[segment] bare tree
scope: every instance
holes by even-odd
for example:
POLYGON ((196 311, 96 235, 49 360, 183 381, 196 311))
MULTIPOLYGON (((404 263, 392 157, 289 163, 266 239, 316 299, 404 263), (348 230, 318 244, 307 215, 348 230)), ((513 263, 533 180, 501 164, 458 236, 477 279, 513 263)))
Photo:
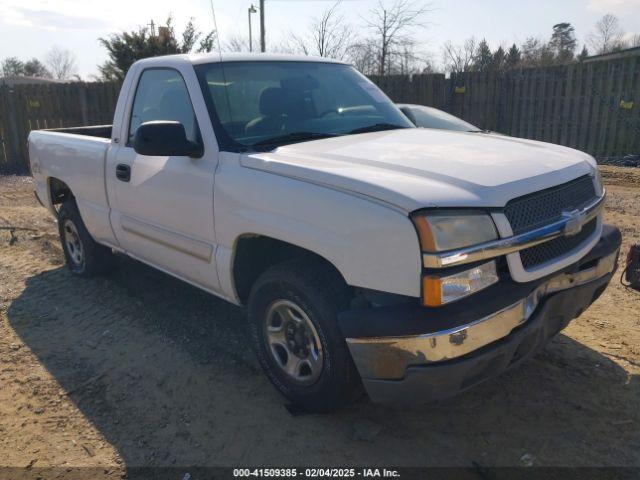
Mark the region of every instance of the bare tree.
POLYGON ((307 37, 303 35, 299 35, 289 31, 289 34, 281 40, 280 44, 276 46, 275 50, 279 53, 284 53, 308 55, 312 54, 309 41, 307 37))
POLYGON ((289 50, 306 55, 315 55, 343 60, 346 56, 352 42, 353 30, 351 26, 345 21, 344 16, 340 14, 339 9, 342 0, 340 0, 325 10, 320 17, 314 17, 309 25, 307 34, 301 35, 290 33, 286 43, 289 50))
POLYGON ((283 36, 278 43, 271 42, 269 48, 269 52, 281 54, 297 54, 310 55, 308 46, 305 42, 303 37, 300 37, 289 31, 289 33, 283 36))
POLYGON ((620 48, 623 44, 623 37, 624 33, 619 23, 618 18, 610 14, 606 14, 595 24, 595 30, 588 35, 587 41, 592 50, 599 54, 606 53, 620 48))
POLYGON ((375 75, 378 71, 378 64, 376 42, 372 39, 365 39, 355 42, 351 45, 348 52, 348 56, 352 64, 362 73, 366 75, 375 75))
POLYGON ((447 72, 454 73, 458 73, 467 72, 472 70, 476 61, 478 52, 478 44, 475 38, 471 37, 465 41, 462 45, 456 45, 450 42, 446 42, 443 47, 443 61, 447 72))
POLYGON ((389 73, 395 73, 403 75, 413 74, 418 70, 417 65, 420 60, 420 56, 415 51, 415 42, 412 40, 407 40, 393 49, 390 53, 391 60, 390 64, 389 73))
POLYGON ((225 41, 222 47, 223 51, 230 52, 249 52, 249 45, 248 40, 245 36, 235 34, 230 36, 227 41, 225 41))
POLYGON ((339 59, 343 59, 348 49, 349 41, 353 34, 351 26, 346 23, 343 16, 338 11, 341 1, 338 1, 332 6, 326 9, 321 16, 312 20, 311 27, 315 50, 319 56, 339 59))
POLYGON ((418 46, 415 40, 408 38, 397 44, 389 51, 387 65, 385 71, 389 74, 409 75, 433 70, 433 65, 430 56, 423 52, 417 50, 418 46))
POLYGON ((412 0, 394 0, 393 4, 387 6, 382 0, 378 0, 377 6, 371 9, 367 18, 363 18, 365 26, 373 32, 376 43, 376 52, 378 59, 378 74, 383 75, 388 71, 390 52, 399 45, 404 44, 411 39, 410 32, 413 28, 426 26, 425 15, 430 12, 430 5, 412 0))
POLYGON ((629 43, 629 47, 640 47, 640 34, 636 34, 632 35, 630 41, 627 43, 629 43))
MULTIPOLYGON (((385 70, 385 75, 398 74, 402 75, 433 72, 435 69, 432 61, 428 54, 416 51, 416 43, 410 39, 397 44, 389 52, 387 56, 387 63, 385 70)), ((378 75, 380 70, 379 65, 378 47, 376 39, 369 38, 354 42, 350 47, 347 53, 347 58, 358 70, 367 75, 378 75)))
POLYGON ((559 59, 554 49, 550 43, 545 42, 538 38, 529 36, 521 46, 521 60, 520 65, 523 67, 545 67, 555 65, 557 64, 559 59))
POLYGON ((522 65, 527 67, 539 65, 542 53, 545 46, 544 42, 539 39, 540 38, 533 37, 528 37, 521 46, 521 61, 522 65))
POLYGON ((433 59, 430 53, 421 59, 422 61, 420 73, 425 74, 433 74, 439 72, 438 68, 433 59))
POLYGON ((68 50, 54 46, 46 55, 45 62, 54 78, 63 80, 73 77, 77 71, 74 54, 68 50))

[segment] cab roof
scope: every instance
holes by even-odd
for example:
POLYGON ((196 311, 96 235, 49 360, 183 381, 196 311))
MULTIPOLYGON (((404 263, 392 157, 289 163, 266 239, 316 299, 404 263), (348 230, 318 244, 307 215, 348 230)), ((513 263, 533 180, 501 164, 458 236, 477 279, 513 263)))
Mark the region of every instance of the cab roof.
POLYGON ((187 62, 196 65, 208 63, 231 62, 242 62, 246 61, 257 62, 280 62, 284 61, 299 62, 313 62, 324 63, 347 64, 349 63, 329 58, 300 55, 282 54, 252 53, 226 53, 220 54, 215 51, 210 53, 184 54, 171 55, 142 59, 137 62, 145 64, 170 63, 174 62, 179 63, 187 62))

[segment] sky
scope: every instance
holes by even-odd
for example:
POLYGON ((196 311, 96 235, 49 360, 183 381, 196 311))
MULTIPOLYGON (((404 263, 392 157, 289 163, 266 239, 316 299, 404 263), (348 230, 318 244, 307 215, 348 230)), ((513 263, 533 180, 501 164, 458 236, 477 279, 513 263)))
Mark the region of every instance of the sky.
MULTIPOLYGON (((210 0, 160 0, 146 1, 122 0, 0 0, 0 59, 11 56, 27 59, 33 57, 44 59, 47 51, 54 46, 70 50, 75 54, 79 74, 84 78, 97 74, 97 66, 107 58, 105 50, 97 39, 122 30, 132 30, 153 20, 157 25, 172 13, 179 33, 190 17, 194 17, 196 25, 202 30, 213 30, 213 24, 210 0)), ((429 0, 431 10, 427 17, 428 25, 413 32, 420 46, 420 51, 430 55, 436 63, 442 61, 441 47, 444 42, 462 43, 467 37, 486 38, 492 48, 520 43, 530 36, 549 38, 553 24, 566 21, 574 25, 578 42, 582 44, 598 19, 608 13, 616 15, 627 33, 640 33, 640 0, 429 0)), ((267 45, 280 43, 281 38, 291 32, 299 35, 305 32, 313 18, 335 3, 335 0, 265 0, 267 45)), ((222 41, 232 35, 247 35, 247 10, 253 1, 237 0, 212 0, 222 41)), ((364 36, 368 33, 361 24, 369 11, 379 0, 343 0, 340 8, 347 21, 354 25, 357 34, 364 36)), ((254 39, 258 38, 258 15, 253 15, 254 39)), ((392 4, 393 0, 380 0, 392 4)))

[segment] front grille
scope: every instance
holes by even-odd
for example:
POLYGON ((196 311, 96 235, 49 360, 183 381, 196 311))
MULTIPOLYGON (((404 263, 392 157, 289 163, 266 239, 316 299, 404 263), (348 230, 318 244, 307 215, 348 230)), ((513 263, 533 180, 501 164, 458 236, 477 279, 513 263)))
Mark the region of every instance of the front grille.
MULTIPOLYGON (((515 235, 549 224, 562 218, 562 212, 566 212, 583 209, 587 204, 595 200, 596 194, 592 177, 587 175, 567 183, 514 199, 507 203, 504 212, 515 235)), ((576 249, 583 243, 595 232, 598 219, 594 219, 583 226, 582 230, 576 235, 568 237, 561 237, 521 251, 520 253, 522 264, 525 269, 530 269, 551 261, 576 249)))
POLYGON ((582 230, 576 235, 568 237, 559 237, 541 244, 522 250, 520 253, 522 264, 525 270, 541 265, 576 249, 584 242, 595 232, 597 225, 597 218, 595 218, 583 226, 582 230))
POLYGON ((504 213, 509 221, 514 234, 518 234, 553 222, 560 219, 563 211, 570 211, 581 208, 587 203, 595 199, 596 195, 593 179, 587 175, 567 183, 517 198, 508 202, 505 208, 504 213))

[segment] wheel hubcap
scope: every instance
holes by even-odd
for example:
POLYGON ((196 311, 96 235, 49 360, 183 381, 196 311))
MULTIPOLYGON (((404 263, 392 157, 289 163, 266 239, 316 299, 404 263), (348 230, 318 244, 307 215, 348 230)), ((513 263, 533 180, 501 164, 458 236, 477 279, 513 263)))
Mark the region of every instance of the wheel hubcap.
POLYGON ((286 376, 294 382, 303 385, 309 385, 315 383, 321 374, 323 365, 323 356, 322 345, 315 327, 305 312, 296 304, 287 300, 277 300, 270 305, 265 316, 265 335, 272 358, 286 376))
POLYGON ((75 226, 70 220, 66 220, 63 225, 64 236, 64 240, 67 251, 73 263, 77 266, 82 266, 84 259, 84 253, 82 244, 80 240, 79 235, 75 226))

